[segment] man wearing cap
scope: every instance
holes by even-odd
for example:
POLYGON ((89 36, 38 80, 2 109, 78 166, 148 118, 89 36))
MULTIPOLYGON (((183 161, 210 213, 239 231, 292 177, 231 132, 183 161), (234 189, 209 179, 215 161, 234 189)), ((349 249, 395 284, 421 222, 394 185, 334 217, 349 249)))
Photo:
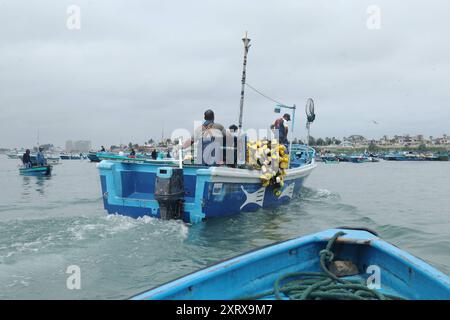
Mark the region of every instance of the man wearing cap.
POLYGON ((288 128, 287 121, 290 121, 290 115, 286 113, 281 118, 277 119, 271 127, 278 135, 279 143, 287 145, 288 143, 288 138, 287 140, 288 132, 288 128))

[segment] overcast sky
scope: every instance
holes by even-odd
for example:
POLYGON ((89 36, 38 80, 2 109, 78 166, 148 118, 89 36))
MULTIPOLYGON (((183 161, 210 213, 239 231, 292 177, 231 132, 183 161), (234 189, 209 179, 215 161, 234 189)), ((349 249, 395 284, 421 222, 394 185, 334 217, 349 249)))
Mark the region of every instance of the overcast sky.
MULTIPOLYGON (((142 143, 152 137, 160 139, 163 126, 167 136, 175 128, 192 129, 194 120, 201 120, 204 109, 211 108, 216 112, 216 120, 227 127, 238 120, 240 86, 243 52, 242 36, 247 29, 252 43, 248 57, 247 82, 277 100, 300 107, 297 118, 296 136, 304 136, 305 117, 303 107, 308 96, 315 100, 317 117, 312 129, 312 136, 344 136, 360 134, 370 137, 408 133, 430 135, 450 134, 450 1, 349 0, 341 1, 296 0, 288 1, 234 0, 218 1, 122 0, 70 0, 0 0, 0 147, 34 146, 39 128, 41 143, 50 142, 61 146, 69 139, 91 139, 94 146, 133 142, 142 143), (67 29, 67 7, 76 4, 81 10, 81 29, 67 29), (381 15, 380 29, 370 29, 367 25, 375 15, 366 11, 370 5, 378 5, 381 15)), ((266 128, 276 118, 272 103, 247 88, 244 117, 244 128, 266 128)))

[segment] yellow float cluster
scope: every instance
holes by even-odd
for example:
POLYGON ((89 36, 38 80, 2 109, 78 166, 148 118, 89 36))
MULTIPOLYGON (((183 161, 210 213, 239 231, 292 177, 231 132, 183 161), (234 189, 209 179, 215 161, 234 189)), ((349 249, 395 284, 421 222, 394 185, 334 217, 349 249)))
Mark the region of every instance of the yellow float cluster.
POLYGON ((282 189, 284 185, 284 178, 286 174, 285 170, 288 168, 289 162, 289 155, 285 152, 287 151, 285 146, 279 144, 277 140, 270 141, 264 140, 252 141, 247 143, 247 163, 252 167, 261 171, 261 175, 260 178, 263 186, 274 186, 275 188, 274 192, 278 197, 281 193, 280 189, 282 189))

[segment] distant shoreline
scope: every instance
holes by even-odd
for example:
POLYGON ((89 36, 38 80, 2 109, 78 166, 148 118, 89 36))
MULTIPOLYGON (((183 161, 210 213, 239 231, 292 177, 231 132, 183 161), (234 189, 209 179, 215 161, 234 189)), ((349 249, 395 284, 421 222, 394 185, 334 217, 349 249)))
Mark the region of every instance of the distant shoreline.
POLYGON ((324 150, 329 150, 335 152, 362 152, 366 151, 375 152, 380 151, 384 152, 389 151, 406 151, 429 152, 445 152, 450 151, 450 146, 445 145, 439 146, 427 146, 424 148, 417 146, 377 146, 373 148, 369 148, 369 145, 365 146, 343 147, 338 145, 320 146, 316 146, 310 145, 314 148, 319 151, 324 150))

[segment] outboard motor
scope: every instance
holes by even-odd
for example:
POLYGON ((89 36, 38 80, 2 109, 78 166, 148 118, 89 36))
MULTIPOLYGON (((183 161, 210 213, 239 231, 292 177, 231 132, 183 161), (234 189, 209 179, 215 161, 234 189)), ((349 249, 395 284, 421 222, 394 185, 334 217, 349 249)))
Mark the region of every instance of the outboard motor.
POLYGON ((158 201, 160 209, 160 218, 165 220, 174 219, 182 219, 182 210, 184 195, 183 175, 183 171, 181 168, 167 167, 159 167, 157 173, 154 196, 156 201, 158 201))

